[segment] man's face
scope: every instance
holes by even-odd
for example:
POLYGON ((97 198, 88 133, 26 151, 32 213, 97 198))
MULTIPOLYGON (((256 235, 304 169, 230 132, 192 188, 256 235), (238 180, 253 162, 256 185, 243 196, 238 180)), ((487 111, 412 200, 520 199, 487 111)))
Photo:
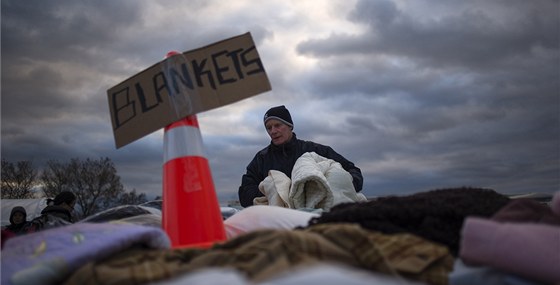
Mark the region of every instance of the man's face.
POLYGON ((265 126, 267 131, 267 132, 271 139, 274 145, 280 145, 285 143, 289 141, 292 137, 292 131, 291 127, 276 119, 271 119, 266 122, 265 126))

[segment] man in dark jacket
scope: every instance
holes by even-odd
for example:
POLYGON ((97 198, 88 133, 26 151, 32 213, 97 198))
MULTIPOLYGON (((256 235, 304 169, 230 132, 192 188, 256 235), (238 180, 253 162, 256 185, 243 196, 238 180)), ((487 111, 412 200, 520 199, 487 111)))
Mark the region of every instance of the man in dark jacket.
POLYGON ((71 224, 74 222, 72 214, 76 201, 76 195, 69 191, 63 191, 57 195, 54 199, 53 205, 49 205, 43 209, 40 216, 32 220, 26 228, 26 232, 34 232, 49 228, 57 227, 71 224))
POLYGON ((283 105, 269 109, 264 116, 264 121, 265 127, 271 139, 270 145, 258 152, 247 167, 246 172, 242 177, 242 181, 238 192, 240 203, 244 208, 253 205, 253 198, 264 196, 258 189, 258 184, 267 177, 270 170, 277 170, 282 172, 289 177, 291 177, 293 167, 297 159, 303 154, 307 152, 314 152, 326 158, 339 162, 343 168, 351 174, 353 181, 354 189, 358 192, 362 190, 363 180, 361 170, 351 162, 328 146, 309 141, 299 140, 293 130, 293 122, 289 112, 283 105))

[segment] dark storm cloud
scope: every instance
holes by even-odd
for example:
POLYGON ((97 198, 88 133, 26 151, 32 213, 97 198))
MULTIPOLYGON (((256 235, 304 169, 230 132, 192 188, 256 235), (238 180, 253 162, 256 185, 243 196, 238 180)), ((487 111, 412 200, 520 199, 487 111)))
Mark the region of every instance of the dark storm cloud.
POLYGON ((358 165, 363 170, 366 195, 403 194, 434 188, 469 185, 494 188, 503 192, 551 192, 560 189, 560 30, 559 1, 528 1, 360 1, 347 13, 342 10, 349 2, 267 2, 258 5, 253 2, 187 1, 1 1, 2 89, 2 157, 13 161, 30 159, 39 165, 50 159, 111 157, 126 188, 148 193, 151 197, 161 195, 163 131, 159 131, 119 149, 115 149, 105 90, 161 60, 168 50, 186 50, 200 47, 251 30, 274 91, 232 105, 200 114, 200 125, 217 192, 221 199, 235 199, 242 174, 255 153, 271 142, 262 125, 262 115, 271 106, 285 104, 291 111, 298 137, 329 145, 358 165), (328 14, 317 13, 326 5, 328 14), (336 23, 349 28, 343 31, 336 23), (312 5, 317 11, 305 10, 312 5))
POLYGON ((388 189, 415 191, 429 186, 470 185, 497 187, 506 192, 554 190, 560 187, 560 151, 558 147, 560 139, 560 69, 559 64, 560 22, 558 1, 501 1, 479 2, 471 5, 454 2, 434 4, 440 10, 454 11, 427 17, 419 16, 419 12, 391 1, 360 1, 348 19, 366 25, 365 33, 333 34, 326 38, 313 38, 300 43, 297 50, 304 55, 315 57, 321 61, 321 73, 306 75, 306 80, 314 83, 312 93, 318 98, 328 96, 334 101, 341 101, 332 110, 346 106, 355 112, 346 116, 348 125, 357 124, 362 130, 355 133, 364 138, 363 147, 369 142, 370 147, 351 148, 354 157, 359 157, 360 152, 368 161, 360 160, 358 164, 367 165, 370 160, 379 159, 379 163, 371 169, 369 187, 384 194, 388 189), (506 183, 523 176, 523 183, 506 183), (396 170, 379 165, 399 165, 396 170))
POLYGON ((96 92, 104 92, 102 86, 95 86, 94 81, 99 79, 98 75, 92 72, 92 66, 101 62, 106 66, 111 66, 111 61, 101 53, 92 55, 88 50, 103 50, 108 57, 111 53, 110 49, 106 49, 107 45, 116 41, 120 27, 133 24, 130 19, 137 19, 139 11, 136 5, 127 4, 123 2, 105 1, 104 6, 99 3, 77 1, 66 1, 57 5, 40 1, 2 1, 2 82, 3 100, 2 115, 12 119, 3 122, 3 127, 11 129, 13 123, 32 126, 39 122, 51 121, 77 114, 88 116, 106 116, 106 114, 95 114, 101 101, 96 99, 96 92), (83 88, 86 82, 92 82, 86 87, 94 86, 95 90, 83 88))
MULTIPOLYGON (((125 49, 121 37, 141 22, 141 5, 128 1, 102 1, 98 2, 76 1, 59 1, 56 5, 42 1, 2 1, 2 157, 9 160, 32 160, 35 166, 41 167, 49 160, 67 161, 72 158, 98 158, 108 156, 116 163, 120 173, 129 177, 129 173, 119 165, 138 165, 138 155, 115 151, 107 106, 104 95, 110 84, 117 84, 119 79, 107 80, 102 77, 108 71, 124 73, 115 69, 114 61, 125 49)), ((143 162, 154 158, 152 148, 133 146, 139 153, 143 153, 143 162)), ((145 175, 139 175, 133 179, 140 185, 146 182, 145 175)), ((130 188, 129 179, 125 179, 125 186, 130 188)))
MULTIPOLYGON (((429 5, 425 0, 426 7, 435 6, 441 6, 445 9, 458 12, 431 18, 424 19, 405 9, 401 9, 392 1, 379 0, 381 1, 359 1, 355 10, 349 15, 349 20, 365 24, 368 28, 365 34, 333 35, 325 40, 309 40, 301 44, 297 49, 303 53, 308 53, 318 56, 327 56, 333 53, 356 53, 367 54, 376 53, 401 56, 417 60, 426 61, 430 65, 457 65, 464 67, 480 65, 485 68, 519 55, 529 55, 534 52, 533 48, 539 48, 557 50, 560 43, 558 39, 560 20, 558 16, 558 2, 545 0, 531 1, 469 1, 470 5, 447 2, 429 5)), ((430 9, 426 8, 424 12, 429 13, 430 9)))
POLYGON ((29 108, 15 109, 17 108, 6 108, 2 110, 3 114, 9 117, 20 120, 26 118, 49 116, 55 116, 59 115, 61 111, 68 109, 70 105, 67 99, 58 95, 59 88, 64 82, 61 74, 50 68, 44 67, 35 68, 29 71, 21 71, 16 67, 7 67, 4 71, 11 71, 3 75, 4 83, 2 87, 4 94, 10 94, 10 96, 2 96, 3 103, 9 106, 29 106, 29 108), (37 96, 37 85, 41 87, 40 91, 42 96, 37 96), (29 81, 34 81, 36 85, 30 85, 29 81))
POLYGON ((142 20, 140 12, 142 6, 130 1, 58 1, 55 6, 47 1, 2 1, 2 51, 9 54, 16 52, 22 56, 29 55, 38 56, 52 61, 65 60, 83 60, 83 50, 98 48, 113 44, 118 41, 119 37, 129 29, 137 25, 137 21, 142 20))

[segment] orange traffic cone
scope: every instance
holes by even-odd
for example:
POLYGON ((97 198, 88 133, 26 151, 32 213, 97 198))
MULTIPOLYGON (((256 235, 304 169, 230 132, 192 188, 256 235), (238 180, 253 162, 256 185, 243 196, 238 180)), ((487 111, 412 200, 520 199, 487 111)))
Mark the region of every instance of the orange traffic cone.
MULTIPOLYGON (((182 247, 208 247, 217 242, 225 241, 226 237, 221 211, 215 190, 208 161, 203 154, 203 148, 202 139, 196 115, 191 115, 164 128, 164 155, 163 178, 163 207, 162 212, 164 229, 170 238, 173 248, 182 247)), ((167 56, 173 55, 171 51, 167 56)))

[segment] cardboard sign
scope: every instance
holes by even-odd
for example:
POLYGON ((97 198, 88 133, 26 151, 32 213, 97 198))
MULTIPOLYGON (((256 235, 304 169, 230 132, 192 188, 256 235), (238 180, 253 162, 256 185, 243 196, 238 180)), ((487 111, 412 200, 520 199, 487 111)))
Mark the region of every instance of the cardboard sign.
POLYGON ((187 116, 222 106, 271 90, 270 84, 262 63, 250 33, 241 35, 221 41, 208 46, 171 56, 111 88, 107 92, 116 146, 121 147, 187 116))

